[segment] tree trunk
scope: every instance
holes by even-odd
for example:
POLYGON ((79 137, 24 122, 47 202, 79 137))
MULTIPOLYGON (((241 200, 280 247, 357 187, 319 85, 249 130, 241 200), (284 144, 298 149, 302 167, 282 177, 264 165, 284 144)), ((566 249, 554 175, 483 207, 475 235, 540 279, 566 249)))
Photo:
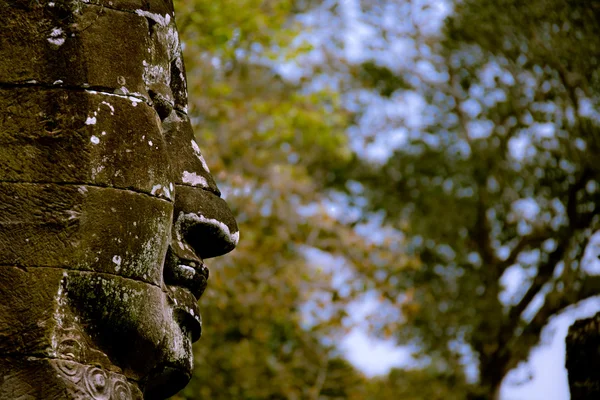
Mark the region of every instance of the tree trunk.
POLYGON ((502 382, 502 377, 499 379, 495 377, 491 379, 484 377, 482 377, 480 384, 470 393, 468 394, 467 399, 470 400, 499 400, 500 390, 500 386, 502 382))
POLYGON ((507 367, 508 363, 506 359, 492 355, 487 357, 480 353, 480 382, 476 389, 468 396, 468 400, 499 400, 500 390, 500 386, 507 371, 507 367))

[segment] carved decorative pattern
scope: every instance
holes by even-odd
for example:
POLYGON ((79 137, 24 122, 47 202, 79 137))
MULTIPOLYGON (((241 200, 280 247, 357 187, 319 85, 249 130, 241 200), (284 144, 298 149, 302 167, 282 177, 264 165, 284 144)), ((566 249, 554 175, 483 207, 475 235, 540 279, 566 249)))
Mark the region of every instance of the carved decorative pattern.
POLYGON ((74 383, 78 383, 80 382, 84 372, 80 364, 73 361, 65 360, 59 360, 55 363, 61 375, 69 380, 74 383))
POLYGON ((130 389, 128 384, 123 381, 119 380, 118 380, 114 382, 114 384, 113 391, 111 399, 114 400, 127 400, 132 398, 131 390, 130 389))
POLYGON ((108 374, 104 371, 96 367, 86 368, 86 370, 84 373, 84 381, 87 391, 91 394, 94 399, 103 400, 109 400, 110 391, 110 380, 108 374))
POLYGON ((57 310, 61 317, 61 323, 55 330, 55 346, 54 359, 50 362, 57 371, 60 378, 66 383, 69 399, 84 400, 136 400, 141 399, 141 395, 136 387, 128 382, 124 375, 108 370, 112 365, 106 354, 94 348, 92 341, 75 322, 70 313, 64 307, 57 310))
POLYGON ((54 360, 54 364, 59 374, 68 384, 70 394, 73 399, 114 400, 133 400, 132 391, 130 385, 122 375, 106 371, 95 366, 81 364, 77 362, 69 360, 54 360))

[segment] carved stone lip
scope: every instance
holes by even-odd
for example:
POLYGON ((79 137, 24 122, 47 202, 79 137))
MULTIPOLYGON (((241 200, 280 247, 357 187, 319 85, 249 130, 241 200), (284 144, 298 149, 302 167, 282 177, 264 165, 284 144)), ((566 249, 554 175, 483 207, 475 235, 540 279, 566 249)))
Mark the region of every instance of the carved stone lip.
POLYGON ((190 248, 183 245, 177 246, 170 245, 168 250, 163 271, 164 281, 166 285, 180 286, 186 288, 199 300, 207 286, 207 281, 209 277, 209 271, 202 261, 190 248))
POLYGON ((169 270, 165 272, 165 280, 172 284, 186 288, 199 300, 206 288, 209 274, 208 268, 202 263, 195 261, 179 260, 176 264, 170 266, 169 270), (170 275, 167 280, 166 274, 170 275))
POLYGON ((188 289, 180 286, 173 286, 167 285, 167 287, 172 304, 175 319, 184 331, 189 332, 192 342, 196 341, 200 338, 202 330, 202 322, 197 299, 188 289))
POLYGON ((201 259, 195 257, 193 253, 187 254, 181 249, 170 247, 165 261, 163 273, 164 278, 164 282, 167 287, 176 319, 182 327, 191 333, 193 343, 201 337, 201 318, 198 305, 198 301, 207 286, 207 280, 209 276, 209 270, 203 263, 201 259))

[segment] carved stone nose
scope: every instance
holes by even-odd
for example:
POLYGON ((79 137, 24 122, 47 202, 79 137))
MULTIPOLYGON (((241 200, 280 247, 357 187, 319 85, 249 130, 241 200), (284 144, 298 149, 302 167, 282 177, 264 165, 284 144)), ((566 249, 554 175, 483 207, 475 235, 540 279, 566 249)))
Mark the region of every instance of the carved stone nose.
POLYGON ((194 134, 188 117, 184 113, 174 110, 163 122, 163 129, 170 154, 174 187, 175 187, 174 222, 175 236, 193 249, 197 256, 203 259, 224 255, 234 249, 237 244, 239 237, 238 227, 232 213, 224 200, 219 197, 220 193, 210 173, 198 146, 194 139, 194 134))
POLYGON ((235 248, 239 239, 238 227, 233 215, 225 201, 211 192, 203 189, 182 185, 176 185, 176 197, 174 214, 175 224, 174 229, 176 229, 185 243, 191 247, 200 258, 205 259, 226 254, 235 248))

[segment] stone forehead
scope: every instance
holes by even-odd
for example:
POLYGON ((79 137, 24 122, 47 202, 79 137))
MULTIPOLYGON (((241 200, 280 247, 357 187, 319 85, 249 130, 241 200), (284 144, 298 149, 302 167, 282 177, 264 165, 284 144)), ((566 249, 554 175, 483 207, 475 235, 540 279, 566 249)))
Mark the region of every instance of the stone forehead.
POLYGON ((63 88, 49 88, 26 87, 0 90, 0 107, 8 117, 0 120, 0 180, 14 182, 69 182, 129 189, 169 200, 173 199, 174 184, 195 184, 218 195, 218 190, 193 139, 193 131, 186 115, 175 111, 163 128, 154 110, 147 104, 125 96, 107 94, 90 90, 74 91, 63 88), (193 172, 197 177, 197 181, 189 181, 189 175, 193 172))
POLYGON ((57 1, 53 2, 28 2, 24 12, 22 2, 11 2, 0 10, 2 21, 8 21, 0 26, 0 45, 3 49, 3 56, 0 60, 0 81, 4 83, 33 83, 56 86, 100 89, 107 92, 137 97, 147 102, 152 102, 153 97, 158 96, 184 112, 187 105, 185 77, 177 33, 170 2, 154 1, 145 2, 129 1, 99 1, 95 2, 57 1))
MULTIPOLYGON (((124 97, 84 91, 71 91, 64 89, 25 88, 0 89, 0 107, 8 117, 0 120, 0 180, 15 182, 66 182, 125 188, 150 194, 157 184, 168 189, 172 181, 168 152, 154 110, 143 102, 136 102, 124 97)), ((167 191, 161 194, 167 199, 171 197, 167 191)))
POLYGON ((11 117, 0 123, 0 141, 4 154, 0 154, 0 180, 31 182, 73 182, 130 189, 168 199, 172 199, 173 185, 181 184, 200 187, 220 195, 195 142, 187 114, 187 98, 184 69, 170 1, 101 1, 9 2, 0 11, 0 16, 6 23, 0 25, 0 46, 4 55, 0 59, 0 81, 8 86, 1 94, 0 105, 11 117), (31 154, 29 158, 17 157, 25 152, 31 154))

